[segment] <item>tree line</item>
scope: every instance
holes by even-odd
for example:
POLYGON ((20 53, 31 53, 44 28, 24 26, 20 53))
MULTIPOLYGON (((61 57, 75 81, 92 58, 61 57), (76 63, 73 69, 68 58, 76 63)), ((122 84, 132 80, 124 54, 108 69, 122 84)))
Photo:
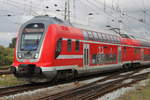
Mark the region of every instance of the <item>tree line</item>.
POLYGON ((11 42, 11 44, 10 42, 8 47, 5 47, 0 45, 0 66, 11 65, 13 61, 13 55, 16 42, 16 38, 13 38, 11 42))
POLYGON ((12 48, 7 48, 9 47, 6 48, 2 46, 0 46, 0 64, 1 66, 5 65, 9 65, 12 64, 13 60, 13 53, 14 49, 12 48))

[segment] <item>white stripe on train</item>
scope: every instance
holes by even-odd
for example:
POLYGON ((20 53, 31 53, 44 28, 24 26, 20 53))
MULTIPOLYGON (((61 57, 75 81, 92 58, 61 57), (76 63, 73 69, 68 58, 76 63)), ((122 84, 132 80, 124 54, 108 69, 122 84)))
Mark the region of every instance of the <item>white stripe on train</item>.
POLYGON ((83 55, 60 55, 56 58, 59 59, 82 59, 83 57, 83 55))

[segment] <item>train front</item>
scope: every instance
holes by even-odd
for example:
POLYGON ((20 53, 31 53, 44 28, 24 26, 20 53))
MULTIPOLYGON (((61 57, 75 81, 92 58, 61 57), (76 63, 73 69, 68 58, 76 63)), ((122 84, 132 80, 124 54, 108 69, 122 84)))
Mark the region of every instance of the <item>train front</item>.
POLYGON ((54 71, 50 73, 47 72, 42 69, 42 65, 43 63, 41 59, 42 59, 42 52, 46 35, 47 29, 49 24, 45 20, 46 19, 40 21, 40 19, 34 19, 36 20, 32 20, 26 23, 20 28, 19 35, 18 34, 16 49, 14 55, 14 61, 11 67, 11 70, 15 76, 19 79, 24 79, 31 82, 43 82, 51 80, 56 74, 56 72, 54 71), (44 24, 44 20, 45 22, 44 24))

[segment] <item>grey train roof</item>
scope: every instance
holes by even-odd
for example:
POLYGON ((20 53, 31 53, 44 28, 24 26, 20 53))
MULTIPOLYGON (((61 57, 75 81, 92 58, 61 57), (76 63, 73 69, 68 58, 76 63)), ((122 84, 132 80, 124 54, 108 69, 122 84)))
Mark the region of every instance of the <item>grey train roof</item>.
POLYGON ((52 24, 59 24, 67 26, 73 26, 71 24, 66 21, 64 21, 56 17, 42 16, 37 16, 33 18, 25 23, 25 25, 32 23, 43 23, 47 25, 52 24))

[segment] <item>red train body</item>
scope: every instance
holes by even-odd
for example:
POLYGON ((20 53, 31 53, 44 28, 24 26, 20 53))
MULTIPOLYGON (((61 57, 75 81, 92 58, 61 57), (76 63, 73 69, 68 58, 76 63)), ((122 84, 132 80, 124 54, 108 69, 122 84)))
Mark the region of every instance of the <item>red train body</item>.
POLYGON ((56 78, 61 77, 73 77, 77 75, 89 74, 102 72, 111 70, 123 67, 132 67, 132 65, 146 65, 150 63, 150 46, 148 42, 145 42, 134 39, 128 38, 123 38, 117 35, 107 34, 99 32, 76 28, 66 23, 59 19, 46 16, 42 16, 40 17, 36 17, 27 22, 21 27, 18 35, 16 48, 14 54, 14 61, 11 67, 12 71, 16 77, 26 79, 32 82, 40 82, 49 81, 56 78))

